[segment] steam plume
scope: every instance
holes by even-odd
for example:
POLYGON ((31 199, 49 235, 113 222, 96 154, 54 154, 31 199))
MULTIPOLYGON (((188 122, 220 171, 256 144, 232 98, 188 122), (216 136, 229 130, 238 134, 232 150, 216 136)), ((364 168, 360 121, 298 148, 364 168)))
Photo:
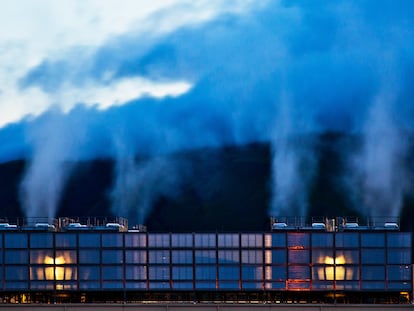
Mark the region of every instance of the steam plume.
POLYGON ((304 126, 303 121, 304 116, 298 111, 294 109, 294 105, 285 91, 283 91, 281 98, 279 115, 275 125, 276 126, 275 135, 272 141, 272 198, 270 216, 307 216, 309 184, 313 176, 315 167, 315 162, 312 147, 312 139, 304 126))
POLYGON ((405 177, 405 171, 403 160, 406 149, 405 139, 393 120, 393 114, 391 107, 395 102, 393 94, 388 89, 387 92, 378 95, 375 98, 364 128, 364 134, 363 147, 358 168, 361 175, 362 183, 362 196, 365 213, 370 216, 376 216, 395 217, 400 215, 404 190, 405 177))

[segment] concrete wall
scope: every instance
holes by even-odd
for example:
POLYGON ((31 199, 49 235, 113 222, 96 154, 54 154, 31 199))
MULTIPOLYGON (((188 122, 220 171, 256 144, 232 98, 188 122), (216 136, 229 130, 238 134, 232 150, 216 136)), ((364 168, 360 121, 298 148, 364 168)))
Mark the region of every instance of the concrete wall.
POLYGON ((357 310, 380 311, 384 310, 391 311, 403 311, 414 310, 414 305, 382 305, 378 304, 372 305, 365 305, 345 304, 341 305, 321 304, 291 304, 287 305, 271 304, 219 304, 60 304, 56 305, 38 304, 0 304, 0 310, 23 311, 40 311, 44 310, 51 311, 138 311, 251 311, 292 311, 296 310, 307 311, 348 311, 357 310))

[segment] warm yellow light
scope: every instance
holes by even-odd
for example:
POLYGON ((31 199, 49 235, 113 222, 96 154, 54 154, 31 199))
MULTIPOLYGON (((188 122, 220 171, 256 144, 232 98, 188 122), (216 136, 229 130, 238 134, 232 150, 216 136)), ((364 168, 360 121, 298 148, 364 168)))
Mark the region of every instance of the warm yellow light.
MULTIPOLYGON (((327 256, 325 258, 323 261, 327 266, 321 267, 318 270, 318 276, 319 280, 345 280, 345 267, 341 265, 346 263, 345 257, 342 255, 340 256, 335 258, 327 256)), ((347 276, 347 278, 352 278, 352 271, 348 271, 347 276)))
POLYGON ((52 257, 48 256, 46 256, 44 260, 44 264, 53 265, 54 263, 54 259, 52 257))
POLYGON ((65 264, 65 258, 62 256, 58 256, 60 257, 55 258, 55 264, 59 265, 64 264, 65 264))
MULTIPOLYGON (((64 256, 60 256, 55 258, 49 256, 45 256, 44 260, 44 264, 49 265, 53 265, 55 266, 44 268, 44 273, 46 281, 47 280, 64 280, 67 278, 71 279, 72 273, 72 268, 69 267, 57 266, 56 265, 62 265, 66 263, 65 257, 64 256)), ((42 277, 43 272, 39 269, 37 272, 38 279, 43 279, 43 275, 42 277)))

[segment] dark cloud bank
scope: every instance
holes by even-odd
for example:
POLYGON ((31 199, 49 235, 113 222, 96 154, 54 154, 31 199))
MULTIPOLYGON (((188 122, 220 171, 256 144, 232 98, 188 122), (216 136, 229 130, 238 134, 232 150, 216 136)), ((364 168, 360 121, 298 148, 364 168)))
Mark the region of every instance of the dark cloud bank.
MULTIPOLYGON (((53 92, 64 84, 81 85, 90 79, 106 84, 127 77, 142 76, 161 81, 180 79, 194 82, 194 87, 181 97, 159 99, 143 98, 102 111, 80 105, 65 115, 58 110, 50 111, 37 118, 3 128, 0 132, 0 154, 3 162, 18 158, 27 158, 29 162, 20 189, 22 205, 27 216, 54 216, 65 184, 76 169, 79 161, 98 159, 114 159, 114 176, 109 196, 115 214, 127 214, 138 222, 144 222, 159 195, 173 197, 180 193, 183 184, 197 179, 192 162, 173 155, 188 151, 227 146, 243 146, 254 143, 268 144, 271 161, 268 186, 271 197, 268 208, 270 215, 307 215, 312 200, 310 193, 318 179, 318 172, 322 167, 319 137, 325 133, 340 133, 344 139, 332 146, 342 167, 335 179, 335 187, 340 187, 347 197, 348 205, 367 215, 396 216, 400 214, 405 194, 409 192, 412 173, 409 160, 414 112, 414 5, 412 1, 283 1, 279 4, 270 1, 266 7, 252 11, 242 16, 223 15, 206 24, 183 28, 165 37, 131 34, 112 39, 93 53, 75 47, 58 60, 46 60, 20 80, 20 88, 38 87, 47 92, 53 92)), ((207 156, 201 159, 207 168, 210 164, 207 156)), ((201 193, 209 187, 199 187, 201 193)))

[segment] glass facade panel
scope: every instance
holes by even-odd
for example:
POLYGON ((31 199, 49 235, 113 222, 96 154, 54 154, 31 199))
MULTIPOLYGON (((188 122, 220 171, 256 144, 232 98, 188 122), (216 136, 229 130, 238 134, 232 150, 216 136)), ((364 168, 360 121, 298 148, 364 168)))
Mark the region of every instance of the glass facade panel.
POLYGON ((33 264, 53 264, 55 263, 54 259, 53 250, 31 250, 30 253, 30 263, 33 264))
POLYGON ((410 249, 405 249, 391 248, 387 250, 387 260, 389 264, 410 264, 411 262, 411 253, 410 249))
MULTIPOLYGON (((359 266, 351 266, 343 265, 345 266, 338 266, 339 269, 342 267, 344 272, 344 280, 350 280, 348 281, 354 280, 358 280, 359 278, 359 266)), ((337 274, 338 276, 341 271, 341 270, 337 270, 339 271, 337 274)), ((337 276, 337 280, 340 280, 341 278, 337 276)))
POLYGON ((229 250, 223 251, 225 250, 220 250, 218 253, 218 262, 224 264, 231 264, 238 263, 240 259, 239 257, 240 255, 238 250, 229 250))
POLYGON ((5 263, 8 264, 28 264, 28 250, 7 250, 5 253, 5 263))
POLYGON ((331 233, 312 233, 312 247, 324 247, 329 248, 333 247, 333 245, 334 235, 331 233))
POLYGON ((157 264, 169 264, 170 262, 170 254, 169 250, 150 250, 148 253, 149 259, 149 263, 152 264, 156 263, 157 264))
POLYGON ((214 250, 196 250, 195 253, 195 259, 196 263, 207 264, 216 263, 216 251, 214 250))
POLYGON ((218 246, 221 248, 239 248, 239 235, 237 234, 218 234, 218 246))
POLYGON ((93 247, 97 248, 100 247, 100 234, 94 233, 83 233, 79 234, 79 247, 84 247, 89 248, 93 247))
POLYGON ((294 281, 288 281, 287 284, 288 289, 294 290, 309 289, 310 287, 310 282, 300 280, 296 280, 294 281))
POLYGON ((242 250, 242 263, 245 264, 262 264, 263 262, 263 251, 261 250, 242 250))
POLYGON ((30 237, 30 247, 33 248, 52 248, 53 246, 53 234, 51 233, 37 233, 35 234, 31 234, 30 237))
POLYGON ((385 266, 362 266, 361 269, 361 274, 362 280, 385 280, 385 266))
POLYGON ((77 263, 77 259, 76 252, 75 250, 57 250, 56 252, 55 263, 58 264, 75 264, 77 263))
POLYGON ((197 248, 215 248, 216 246, 216 235, 214 234, 195 234, 194 241, 196 249, 197 248))
POLYGON ((147 283, 145 282, 137 282, 133 281, 135 282, 126 282, 126 286, 125 284, 126 289, 139 289, 146 290, 147 288, 147 283))
POLYGON ((289 266, 288 269, 288 279, 303 280, 311 279, 310 267, 308 266, 289 266))
POLYGON ((146 280, 147 278, 147 271, 146 266, 139 266, 133 265, 135 266, 127 265, 126 268, 126 279, 131 280, 146 280))
POLYGON ((170 278, 170 267, 168 266, 149 266, 149 279, 152 280, 169 280, 170 278))
POLYGON ((121 281, 104 281, 102 284, 102 288, 105 289, 122 289, 123 287, 123 282, 121 281))
POLYGON ((103 266, 102 269, 102 279, 105 280, 122 280, 124 279, 123 266, 103 266))
POLYGON ((35 266, 30 268, 30 280, 53 280, 54 278, 53 266, 35 266))
POLYGON ((172 269, 172 279, 175 280, 192 280, 193 278, 193 271, 192 266, 173 266, 172 269))
POLYGON ((353 232, 351 233, 336 233, 335 238, 336 247, 341 248, 355 248, 359 247, 359 233, 357 232, 353 232))
POLYGON ((49 281, 50 282, 44 281, 31 281, 30 283, 30 287, 31 289, 44 290, 52 290, 54 287, 54 283, 49 281))
POLYGON ((192 234, 172 234, 171 239, 171 243, 173 248, 192 248, 193 246, 193 238, 192 234))
POLYGON ((384 290, 385 288, 385 282, 383 281, 362 281, 361 288, 363 290, 384 290))
POLYGON ((196 266, 196 280, 215 280, 216 278, 216 266, 196 266))
POLYGON ((334 250, 332 249, 313 249, 312 252, 312 263, 315 264, 333 264, 334 262, 334 250))
MULTIPOLYGON (((360 230, 356 232, 323 233, 319 231, 282 232, 259 234, 153 234, 151 249, 141 248, 137 245, 146 241, 146 234, 79 232, 73 233, 19 232, 15 233, 3 232, 0 237, 5 237, 11 234, 26 237, 26 243, 29 247, 20 249, 15 247, 3 248, 3 257, 5 264, 0 271, 0 280, 4 276, 1 289, 16 289, 17 284, 26 284, 32 289, 53 289, 56 284, 56 290, 75 289, 90 290, 107 289, 122 289, 125 283, 126 288, 137 289, 173 289, 193 290, 193 285, 197 289, 261 289, 264 285, 266 289, 319 290, 351 290, 380 291, 388 290, 397 291, 411 291, 412 285, 411 246, 406 247, 402 237, 411 239, 411 234, 400 234, 396 232, 360 230), (273 236, 278 236, 281 241, 289 241, 289 248, 273 246, 273 236), (82 249, 74 248, 77 240, 82 241, 82 249), (124 240, 130 244, 125 250, 122 245, 124 240), (220 248, 215 248, 216 236, 220 243, 220 248), (193 243, 207 246, 193 248, 193 243), (56 241, 57 248, 53 250, 53 241, 56 241), (366 246, 357 247, 359 241, 366 246), (339 248, 334 248, 335 243, 339 243, 339 248), (170 239, 174 249, 169 247, 170 239), (386 242, 388 247, 381 246, 386 242), (84 245, 96 245, 90 247, 84 245)), ((8 244, 14 239, 9 238, 8 244)))
POLYGON ((289 233, 288 236, 288 247, 291 248, 308 248, 310 245, 310 234, 308 233, 289 233))
POLYGON ((272 250, 271 253, 271 260, 269 263, 266 255, 266 263, 281 264, 286 264, 287 262, 287 253, 286 249, 282 249, 278 250, 272 250))
POLYGON ((359 250, 336 250, 336 253, 337 263, 344 264, 359 264, 359 250))
POLYGON ((125 253, 125 259, 126 263, 128 263, 133 264, 131 263, 140 264, 146 264, 147 262, 147 251, 145 250, 126 250, 125 253))
POLYGON ((23 233, 8 233, 4 235, 4 243, 5 248, 23 248, 27 249, 28 247, 28 239, 27 234, 23 233))
POLYGON ((163 290, 170 289, 170 283, 168 282, 155 282, 153 281, 149 283, 149 289, 159 289, 163 290))
POLYGON ((20 282, 6 281, 5 284, 5 289, 12 290, 19 290, 29 288, 28 282, 20 282))
POLYGON ((62 280, 68 281, 73 280, 77 280, 77 267, 72 265, 64 265, 60 266, 56 266, 55 269, 55 279, 59 281, 64 281, 62 280))
POLYGON ((283 281, 278 282, 269 282, 265 283, 265 288, 268 289, 281 290, 285 290, 286 288, 286 283, 285 281, 283 281))
POLYGON ((238 266, 220 266, 218 267, 219 271, 219 280, 239 280, 240 278, 240 267, 238 266))
POLYGON ((274 280, 279 281, 286 280, 287 278, 287 266, 266 266, 265 269, 265 279, 268 280, 274 280))
POLYGON ((384 233, 362 233, 361 236, 361 246, 362 248, 367 247, 384 247, 385 245, 385 237, 384 233))
POLYGON ((216 289, 216 282, 214 281, 198 281, 200 282, 196 282, 195 285, 196 289, 216 289))
POLYGON ((105 247, 119 247, 119 248, 123 247, 123 234, 117 233, 104 233, 106 234, 102 234, 102 246, 105 247))
POLYGON ((125 246, 127 247, 142 248, 147 246, 146 234, 144 233, 126 233, 125 236, 125 246))
POLYGON ((261 282, 242 282, 242 288, 245 289, 262 289, 263 287, 263 283, 261 282))
POLYGON ((263 266, 256 265, 252 265, 250 266, 242 266, 242 279, 245 280, 257 280, 259 281, 263 279, 263 266))
POLYGON ((359 276, 358 271, 359 271, 358 266, 330 265, 317 265, 312 267, 312 280, 328 281, 336 280, 338 281, 349 280, 358 280, 359 276))
POLYGON ((411 266, 409 265, 403 265, 397 266, 399 265, 395 266, 388 266, 387 269, 387 279, 391 281, 398 281, 403 280, 407 281, 411 280, 412 273, 411 270, 411 266))
POLYGON ((57 248, 75 248, 77 247, 76 238, 76 234, 64 233, 60 233, 55 235, 55 244, 57 248))
POLYGON ((169 248, 170 246, 170 238, 169 234, 148 234, 148 247, 159 248, 169 248))
POLYGON ((193 288, 193 282, 178 282, 176 281, 172 283, 172 287, 173 289, 182 290, 192 290, 193 288))
POLYGON ((285 248, 286 246, 286 234, 284 233, 275 233, 271 235, 272 237, 272 241, 271 246, 275 248, 285 248))
POLYGON ((239 282, 237 281, 219 281, 219 288, 222 289, 232 290, 236 290, 240 289, 239 282))
POLYGON ((5 280, 8 281, 10 280, 19 281, 29 280, 29 271, 27 266, 7 266, 7 268, 5 270, 5 280))
POLYGON ((323 281, 317 282, 319 281, 313 281, 312 283, 312 287, 313 289, 322 290, 330 290, 334 289, 334 282, 332 281, 323 281))
POLYGON ((85 290, 93 290, 100 289, 100 283, 96 281, 85 281, 80 283, 79 288, 85 290))
POLYGON ((294 250, 290 249, 288 252, 288 262, 297 264, 300 263, 304 264, 306 263, 310 263, 310 254, 309 250, 294 250))
POLYGON ((385 264, 385 250, 383 249, 362 249, 361 252, 361 258, 362 264, 385 264))
POLYGON ((121 264, 124 262, 123 257, 123 251, 121 250, 102 250, 102 263, 107 264, 121 264))
POLYGON ((79 266, 79 280, 83 281, 92 280, 99 280, 100 278, 100 267, 98 266, 79 266))
POLYGON ((77 282, 74 281, 70 282, 65 281, 61 281, 56 284, 56 289, 61 290, 74 290, 78 289, 77 282))
POLYGON ((79 263, 82 264, 95 264, 100 263, 100 251, 101 250, 97 249, 88 250, 90 249, 85 249, 83 250, 79 250, 79 263))
POLYGON ((411 283, 409 282, 388 282, 388 289, 391 290, 407 291, 411 290, 411 283))
POLYGON ((404 247, 410 248, 411 246, 411 233, 405 233, 400 232, 396 233, 389 233, 387 236, 387 246, 390 247, 397 247, 406 248, 404 247))
POLYGON ((262 248, 263 246, 263 235, 261 234, 242 234, 241 237, 241 246, 244 248, 262 248))
POLYGON ((360 288, 360 282, 358 281, 336 281, 336 289, 341 290, 359 290, 360 288))
POLYGON ((173 250, 172 253, 172 263, 175 264, 192 264, 193 262, 193 252, 190 250, 173 250))

